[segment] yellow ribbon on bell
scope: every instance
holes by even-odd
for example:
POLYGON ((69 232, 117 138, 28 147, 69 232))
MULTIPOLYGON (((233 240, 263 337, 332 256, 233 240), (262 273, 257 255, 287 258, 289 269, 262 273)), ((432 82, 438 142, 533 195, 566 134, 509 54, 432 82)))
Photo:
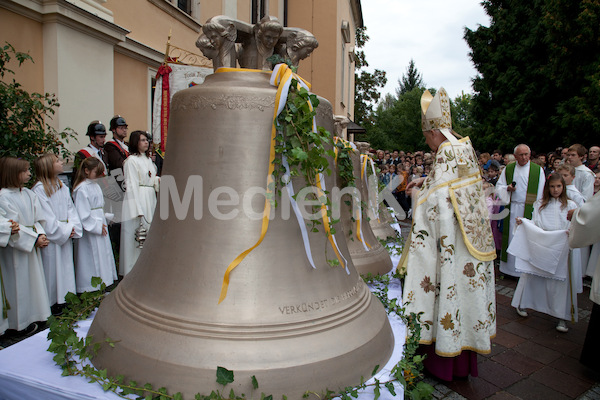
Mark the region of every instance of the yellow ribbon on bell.
MULTIPOLYGON (((220 304, 226 297, 230 280, 230 274, 241 262, 247 255, 260 245, 266 235, 269 224, 269 216, 271 212, 271 199, 273 195, 274 181, 273 173, 274 171, 274 166, 276 138, 277 130, 273 122, 271 133, 269 160, 265 201, 260 237, 255 244, 241 253, 230 263, 225 272, 222 285, 219 301, 220 304)), ((248 72, 271 73, 271 84, 277 86, 274 115, 274 122, 283 107, 280 107, 283 92, 287 83, 294 79, 298 82, 303 82, 310 90, 310 84, 299 76, 293 73, 291 69, 285 64, 278 64, 272 73, 268 71, 254 69, 234 68, 220 67, 215 73, 232 72, 248 72)), ((324 220, 324 224, 330 238, 329 222, 324 220)), ((335 245, 336 255, 338 254, 335 245)))

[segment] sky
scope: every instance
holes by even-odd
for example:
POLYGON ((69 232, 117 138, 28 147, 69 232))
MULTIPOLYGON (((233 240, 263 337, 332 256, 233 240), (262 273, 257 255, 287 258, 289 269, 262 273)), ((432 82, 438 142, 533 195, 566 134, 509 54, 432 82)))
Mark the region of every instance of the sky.
POLYGON ((364 23, 369 40, 363 48, 369 66, 367 70, 371 72, 375 69, 385 70, 388 82, 382 91, 382 99, 386 93, 395 94, 399 79, 406 73, 410 60, 414 60, 416 68, 421 74, 426 87, 438 88, 443 86, 452 100, 463 92, 472 93, 471 80, 477 73, 468 55, 470 49, 463 37, 465 27, 475 30, 480 25, 489 26, 489 18, 480 4, 481 0, 361 0, 364 23))

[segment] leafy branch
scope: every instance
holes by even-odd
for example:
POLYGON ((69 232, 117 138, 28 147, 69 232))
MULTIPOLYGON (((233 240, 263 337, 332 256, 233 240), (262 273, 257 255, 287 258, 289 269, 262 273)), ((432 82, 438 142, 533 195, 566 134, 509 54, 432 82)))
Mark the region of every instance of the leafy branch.
POLYGON ((10 156, 19 157, 31 162, 41 154, 48 152, 59 154, 64 158, 68 158, 72 153, 65 147, 64 143, 76 138, 72 129, 68 128, 61 132, 57 131, 49 122, 59 105, 57 98, 54 94, 28 93, 15 79, 9 80, 8 76, 16 74, 8 66, 12 58, 17 60, 19 66, 26 62, 33 62, 32 57, 25 53, 17 52, 11 44, 7 43, 0 48, 0 83, 0 157, 10 156))

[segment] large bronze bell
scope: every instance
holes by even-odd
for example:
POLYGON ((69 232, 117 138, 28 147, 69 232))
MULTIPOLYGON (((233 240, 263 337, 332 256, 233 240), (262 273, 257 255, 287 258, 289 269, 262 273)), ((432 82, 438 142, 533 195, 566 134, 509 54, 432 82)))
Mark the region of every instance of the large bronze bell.
MULTIPOLYGON (((227 394, 232 387, 238 395, 259 398, 261 392, 278 398, 300 399, 305 392, 323 393, 359 383, 363 376, 366 380, 376 365, 384 366, 394 347, 393 335, 382 304, 371 294, 352 264, 341 230, 335 235, 341 252, 349 262, 346 268, 329 266, 326 260, 336 258, 324 232, 308 234, 316 269, 310 265, 303 245, 299 223, 293 215, 285 219, 283 206, 276 208, 263 241, 232 271, 226 298, 218 304, 226 269, 236 256, 256 243, 261 231, 261 219, 226 203, 238 194, 246 206, 261 216, 266 197, 259 195, 248 196, 254 188, 264 188, 266 184, 276 88, 269 85, 269 73, 232 71, 209 75, 203 84, 177 93, 173 98, 167 152, 156 213, 142 252, 133 269, 100 306, 89 332, 95 343, 110 338, 116 341, 113 349, 104 343, 92 363, 99 368, 107 368, 110 375, 124 374, 125 378, 183 393, 185 399, 217 390, 227 394), (188 214, 177 216, 173 198, 174 183, 183 202, 186 185, 195 184, 188 214), (216 371, 219 366, 234 371, 235 381, 226 387, 216 383, 216 371), (253 389, 252 376, 258 381, 259 389, 253 389), (213 204, 217 198, 222 202, 216 211, 213 204)), ((329 103, 322 103, 318 110, 320 116, 332 115, 329 103)), ((333 184, 333 176, 325 180, 330 188, 333 184)))

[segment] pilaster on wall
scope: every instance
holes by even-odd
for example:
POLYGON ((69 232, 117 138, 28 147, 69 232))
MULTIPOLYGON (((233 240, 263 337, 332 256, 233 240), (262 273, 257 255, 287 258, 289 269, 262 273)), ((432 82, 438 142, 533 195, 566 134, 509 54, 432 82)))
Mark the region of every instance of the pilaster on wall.
POLYGON ((112 12, 101 6, 102 0, 7 0, 1 5, 12 11, 42 23, 43 61, 44 92, 56 94, 60 105, 53 117, 49 122, 55 129, 61 131, 68 127, 78 132, 79 143, 71 142, 67 144, 68 149, 76 151, 86 144, 85 130, 91 120, 100 119, 105 122, 112 117, 114 106, 114 86, 100 83, 114 82, 114 46, 126 40, 127 30, 112 23, 112 12))
POLYGON ((106 124, 106 119, 111 117, 114 109, 114 86, 110 84, 97 84, 101 82, 113 82, 114 74, 113 61, 114 55, 113 45, 75 30, 57 21, 44 23, 43 28, 44 52, 44 75, 45 91, 57 95, 60 105, 59 109, 53 120, 56 130, 62 130, 69 127, 78 132, 79 143, 68 143, 69 149, 75 151, 86 144, 85 130, 90 121, 97 119, 102 120, 106 124))

